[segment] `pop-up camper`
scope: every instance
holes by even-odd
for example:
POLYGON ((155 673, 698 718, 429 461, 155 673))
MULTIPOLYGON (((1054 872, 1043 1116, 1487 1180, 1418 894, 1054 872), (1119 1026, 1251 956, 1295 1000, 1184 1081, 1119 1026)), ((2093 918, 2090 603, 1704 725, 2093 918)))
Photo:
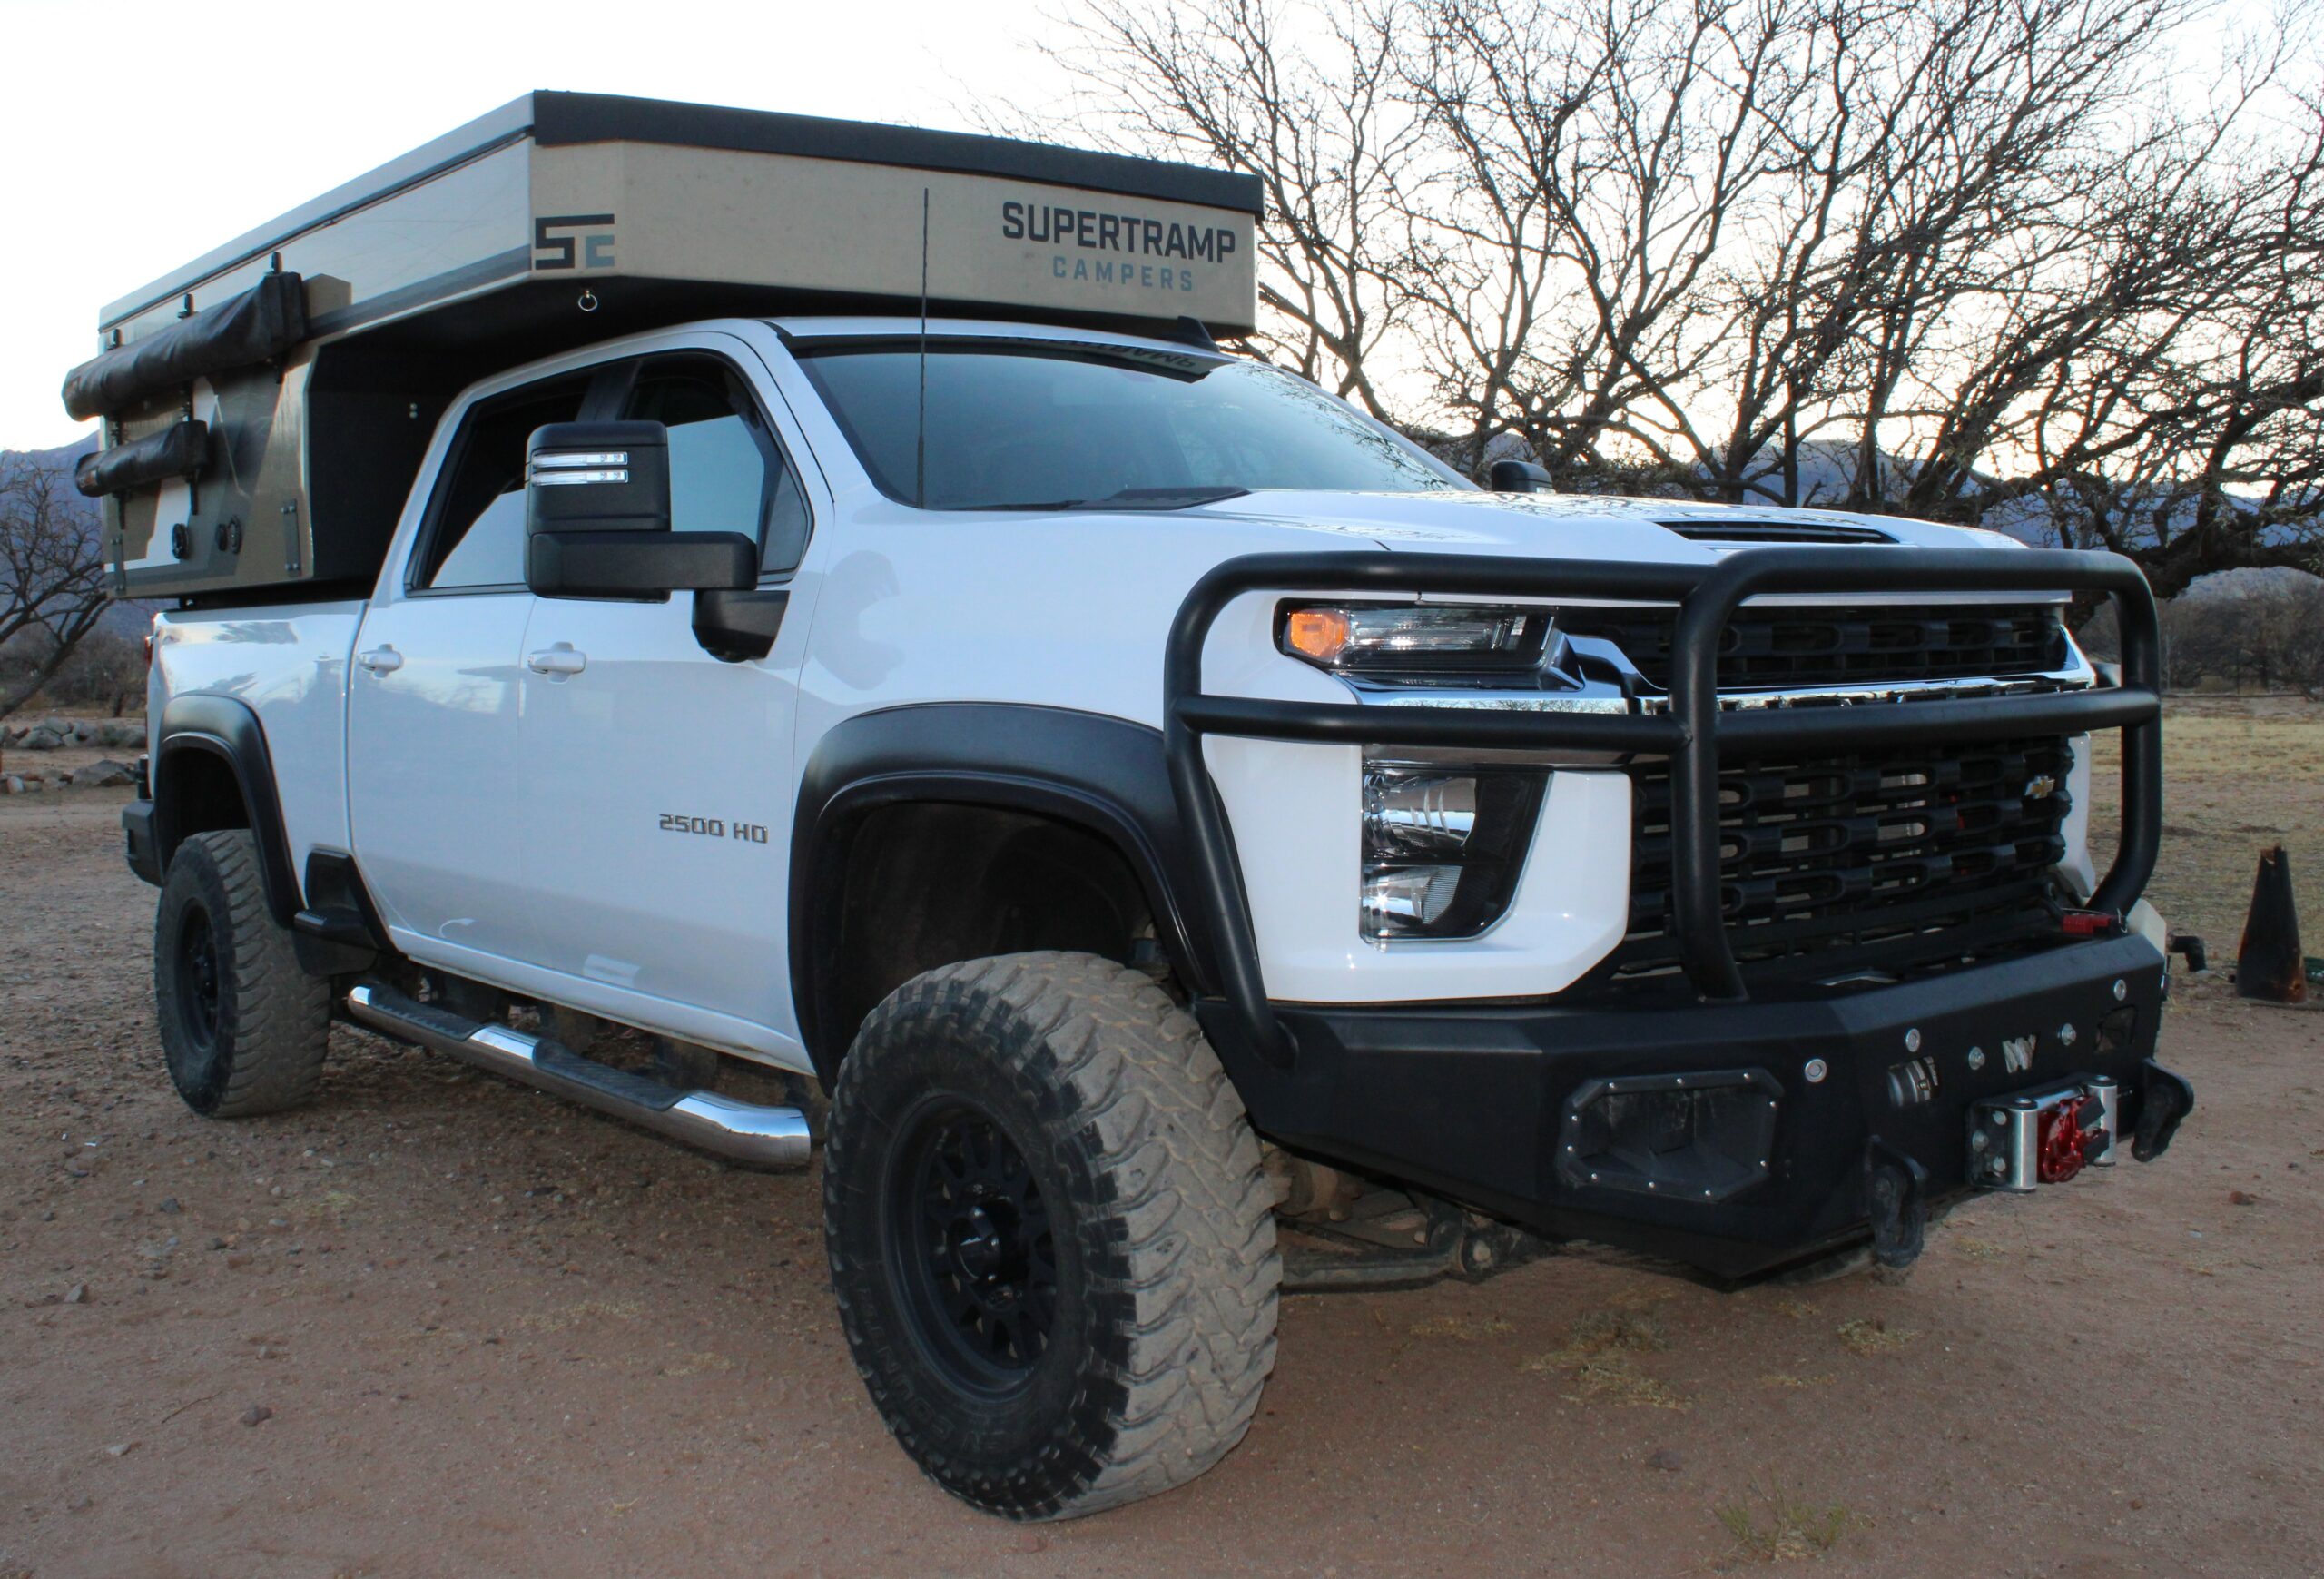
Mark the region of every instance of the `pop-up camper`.
POLYGON ((147 597, 369 587, 437 419, 459 388, 493 369, 638 328, 737 312, 931 310, 1175 333, 1182 318, 1221 336, 1247 332, 1254 320, 1256 180, 1212 170, 980 136, 595 94, 535 92, 311 202, 109 304, 99 321, 103 350, 64 381, 67 411, 103 421, 104 448, 80 469, 82 491, 103 498, 117 593, 147 597))

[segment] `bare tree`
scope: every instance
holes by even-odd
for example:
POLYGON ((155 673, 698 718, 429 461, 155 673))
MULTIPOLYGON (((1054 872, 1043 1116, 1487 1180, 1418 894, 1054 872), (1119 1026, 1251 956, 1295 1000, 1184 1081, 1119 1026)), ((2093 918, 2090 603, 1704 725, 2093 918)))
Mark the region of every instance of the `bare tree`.
POLYGON ((1610 436, 1668 467, 1685 464, 1685 414, 1670 396, 1699 376, 1711 338, 1697 332, 1707 309, 1701 291, 1750 188, 1767 174, 1787 95, 1797 92, 1772 57, 1796 16, 1796 0, 1706 0, 1677 6, 1640 0, 1543 5, 1523 0, 1418 0, 1402 54, 1403 93, 1422 110, 1445 169, 1431 182, 1409 184, 1402 295, 1424 307, 1439 401, 1464 422, 1470 469, 1478 470, 1493 439, 1512 432, 1558 475, 1580 481, 1604 466, 1610 436))
POLYGON ((2305 20, 2319 0, 2286 0, 2260 44, 2222 44, 2216 70, 2190 71, 2190 52, 2223 37, 2217 0, 1364 0, 1350 12, 1290 0, 1130 0, 1127 8, 1062 18, 1056 54, 1116 116, 1116 143, 1256 172, 1267 191, 1262 295, 1269 342, 1295 365, 1476 473, 1514 446, 1549 465, 1563 487, 1650 487, 1715 498, 1929 515, 2134 554, 2166 593, 2220 567, 2315 562, 2324 488, 2324 109, 2292 90, 2316 75, 2305 20))
MULTIPOLYGON (((1396 181, 1422 154, 1418 123, 1390 94, 1395 0, 1305 15, 1308 29, 1291 39, 1279 7, 1261 0, 1206 0, 1202 5, 1105 8, 1059 20, 1069 42, 1050 51, 1089 87, 1071 106, 1076 123, 1120 145, 1186 157, 1259 176, 1269 217, 1260 232, 1261 301, 1271 318, 1261 341, 1296 370, 1385 419, 1392 413, 1379 389, 1373 358, 1395 327, 1391 309, 1396 181)), ((1004 120, 1003 129, 1022 129, 1022 114, 1004 120)))
POLYGON ((72 491, 62 471, 38 465, 22 455, 0 454, 0 648, 24 656, 26 666, 0 687, 0 717, 5 717, 43 688, 97 625, 107 602, 100 528, 92 510, 72 491))

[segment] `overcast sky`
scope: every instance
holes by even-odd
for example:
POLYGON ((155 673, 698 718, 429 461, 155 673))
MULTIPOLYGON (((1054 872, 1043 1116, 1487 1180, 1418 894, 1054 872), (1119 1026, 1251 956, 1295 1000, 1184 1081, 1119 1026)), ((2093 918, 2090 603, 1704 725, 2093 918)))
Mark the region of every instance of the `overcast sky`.
POLYGON ((970 105, 988 96, 1032 106, 1055 101, 1059 84, 1028 42, 1042 26, 1029 0, 863 0, 718 4, 699 0, 561 0, 556 5, 409 0, 389 5, 264 4, 245 0, 162 5, 126 0, 0 0, 0 53, 11 65, 0 104, 5 219, 0 219, 0 449, 47 449, 90 429, 66 418, 56 392, 64 371, 94 352, 100 306, 345 180, 536 87, 617 93, 949 128, 969 128, 970 105))

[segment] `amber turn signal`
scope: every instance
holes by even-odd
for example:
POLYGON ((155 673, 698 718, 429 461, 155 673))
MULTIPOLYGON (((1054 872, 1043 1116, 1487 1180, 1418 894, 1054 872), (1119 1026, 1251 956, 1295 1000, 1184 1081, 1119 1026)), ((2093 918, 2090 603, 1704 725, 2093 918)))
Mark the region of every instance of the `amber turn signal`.
POLYGON ((1301 608, 1287 614, 1284 637, 1290 651, 1321 664, 1334 663, 1346 649, 1352 632, 1352 621, 1346 610, 1330 608, 1301 608))

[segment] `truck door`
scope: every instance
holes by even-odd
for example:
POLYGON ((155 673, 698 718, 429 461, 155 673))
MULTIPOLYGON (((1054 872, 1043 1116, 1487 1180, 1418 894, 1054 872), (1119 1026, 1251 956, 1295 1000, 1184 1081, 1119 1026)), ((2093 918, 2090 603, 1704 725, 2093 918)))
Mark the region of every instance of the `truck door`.
MULTIPOLYGON (((707 655, 692 634, 690 594, 653 604, 540 599, 526 638, 523 791, 540 964, 587 984, 568 995, 576 1005, 701 1040, 784 1057, 796 1051, 783 953, 797 669, 808 612, 793 604, 767 660, 726 664, 707 655)), ((763 586, 786 583, 806 548, 810 514, 799 471, 734 361, 703 350, 641 359, 608 372, 620 399, 592 398, 593 414, 663 422, 668 429, 673 525, 678 530, 742 530, 761 539, 763 586)))
POLYGON ((524 841, 529 813, 520 789, 523 636, 535 599, 524 586, 524 488, 527 436, 541 424, 576 419, 590 380, 586 373, 545 381, 478 401, 465 415, 446 456, 402 576, 385 577, 359 632, 349 693, 348 774, 351 836, 368 882, 399 944, 420 962, 495 976, 492 962, 527 958, 539 904, 526 883, 524 841))

